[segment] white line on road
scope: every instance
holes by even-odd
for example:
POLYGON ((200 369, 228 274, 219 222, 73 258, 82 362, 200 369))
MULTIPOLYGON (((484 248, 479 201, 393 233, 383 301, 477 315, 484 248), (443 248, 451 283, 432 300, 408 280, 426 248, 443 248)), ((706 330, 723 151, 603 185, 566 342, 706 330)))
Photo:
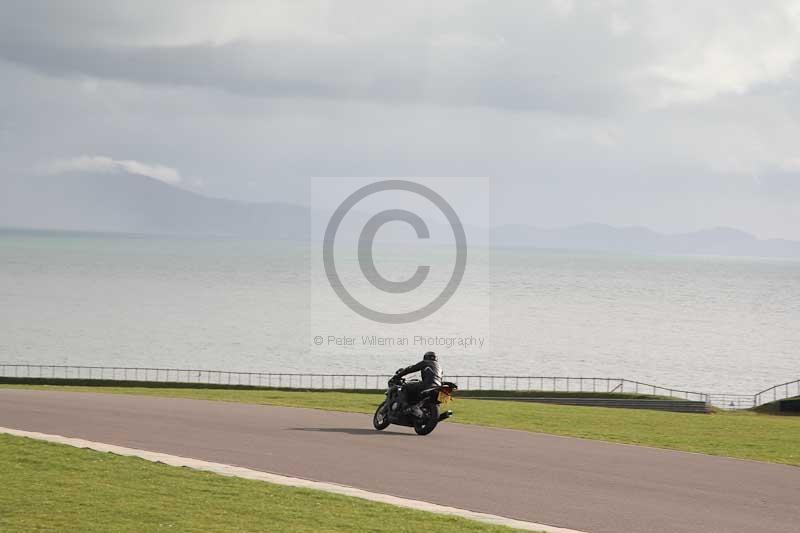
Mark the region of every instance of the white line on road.
POLYGON ((184 467, 235 477, 268 482, 281 485, 319 490, 396 506, 440 514, 451 515, 482 522, 525 530, 549 533, 585 533, 575 530, 562 528, 446 506, 373 492, 334 483, 314 481, 254 470, 247 468, 137 449, 57 435, 0 427, 0 433, 63 444, 79 448, 86 448, 101 452, 108 452, 123 456, 137 457, 152 462, 184 467))

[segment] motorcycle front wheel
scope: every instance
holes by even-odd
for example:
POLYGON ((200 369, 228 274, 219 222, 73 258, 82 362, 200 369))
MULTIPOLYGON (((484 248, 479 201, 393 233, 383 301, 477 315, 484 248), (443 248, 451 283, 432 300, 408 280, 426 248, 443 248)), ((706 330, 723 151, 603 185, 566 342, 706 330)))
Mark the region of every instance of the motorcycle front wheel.
POLYGON ((389 426, 390 424, 388 417, 387 409, 385 409, 386 403, 384 400, 377 408, 373 417, 373 425, 376 430, 382 430, 389 426))
POLYGON ((422 436, 430 434, 435 428, 438 423, 439 415, 439 409, 437 404, 431 404, 425 407, 424 412, 426 416, 421 420, 414 422, 414 429, 417 434, 422 436))

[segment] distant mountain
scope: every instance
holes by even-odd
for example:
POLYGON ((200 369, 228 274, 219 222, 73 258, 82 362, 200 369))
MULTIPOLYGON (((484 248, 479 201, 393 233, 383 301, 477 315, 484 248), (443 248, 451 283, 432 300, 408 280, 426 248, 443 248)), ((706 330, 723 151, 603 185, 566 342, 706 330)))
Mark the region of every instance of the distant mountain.
POLYGON ((586 224, 560 229, 541 229, 525 226, 500 226, 491 230, 491 243, 496 246, 608 251, 635 253, 742 256, 787 257, 800 257, 800 242, 778 239, 761 239, 740 230, 722 227, 681 234, 665 235, 643 227, 616 227, 600 224, 586 224))
POLYGON ((28 177, 0 182, 0 226, 32 228, 177 235, 236 236, 260 238, 307 239, 310 222, 307 208, 279 203, 249 203, 207 197, 166 184, 148 177, 120 173, 111 175, 85 174, 28 177))
MULTIPOLYGON (((25 228, 134 233, 168 235, 231 236, 254 238, 308 240, 310 233, 310 208, 282 203, 251 203, 207 197, 146 177, 120 173, 111 175, 85 174, 30 177, 0 181, 0 226, 25 228)), ((717 228, 682 234, 666 235, 641 227, 616 227, 600 224, 584 224, 560 229, 543 229, 521 225, 504 225, 489 230, 465 227, 471 242, 484 245, 490 241, 493 246, 606 251, 629 253, 696 254, 745 256, 800 257, 800 242, 776 239, 761 239, 737 229, 717 228)), ((363 213, 354 212, 352 219, 341 227, 344 232, 357 236, 366 219, 363 213)), ((409 233, 388 226, 380 235, 388 240, 408 238, 409 233)), ((449 227, 441 231, 431 231, 432 235, 448 234, 449 227)))

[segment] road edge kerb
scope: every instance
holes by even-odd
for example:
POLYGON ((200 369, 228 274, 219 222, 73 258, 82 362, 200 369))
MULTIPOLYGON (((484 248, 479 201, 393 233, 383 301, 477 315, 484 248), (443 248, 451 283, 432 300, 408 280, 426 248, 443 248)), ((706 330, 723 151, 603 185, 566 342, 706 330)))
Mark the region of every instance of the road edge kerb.
POLYGON ((525 521, 426 502, 393 496, 328 482, 315 481, 255 470, 247 468, 121 446, 58 435, 0 427, 0 433, 61 444, 124 456, 140 458, 152 462, 210 472, 222 475, 266 482, 287 486, 317 490, 405 508, 459 517, 490 524, 510 527, 522 530, 550 533, 588 533, 581 531, 525 521))

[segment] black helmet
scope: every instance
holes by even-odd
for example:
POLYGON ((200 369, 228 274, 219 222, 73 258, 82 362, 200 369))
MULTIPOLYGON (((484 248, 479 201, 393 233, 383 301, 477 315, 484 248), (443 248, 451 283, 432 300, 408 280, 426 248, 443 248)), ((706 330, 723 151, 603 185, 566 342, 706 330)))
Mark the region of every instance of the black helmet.
POLYGON ((429 360, 436 361, 437 359, 435 352, 431 351, 429 351, 424 354, 423 359, 424 360, 429 360))

